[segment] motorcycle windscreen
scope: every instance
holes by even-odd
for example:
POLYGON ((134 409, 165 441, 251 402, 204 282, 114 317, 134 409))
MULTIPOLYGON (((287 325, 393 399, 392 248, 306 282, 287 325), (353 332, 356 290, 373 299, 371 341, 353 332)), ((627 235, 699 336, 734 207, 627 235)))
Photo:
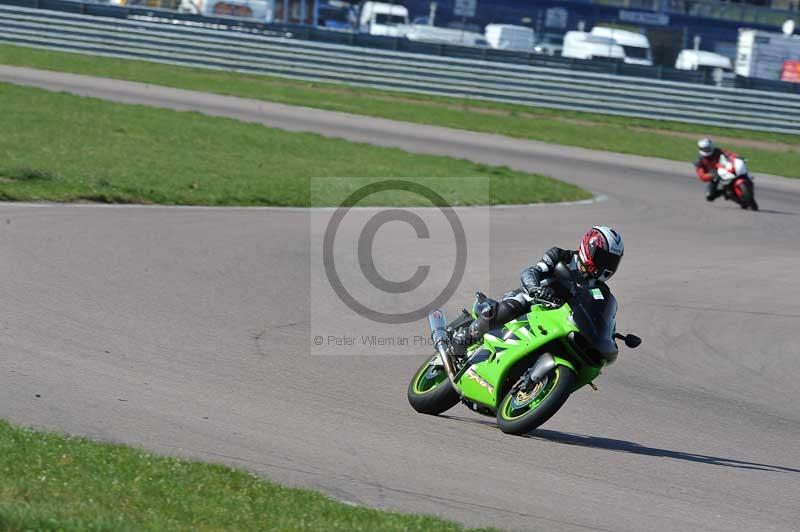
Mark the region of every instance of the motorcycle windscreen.
POLYGON ((615 331, 617 303, 615 298, 605 284, 598 287, 590 287, 578 286, 569 303, 573 311, 573 319, 581 334, 598 353, 610 362, 615 359, 618 351, 613 335, 615 331))

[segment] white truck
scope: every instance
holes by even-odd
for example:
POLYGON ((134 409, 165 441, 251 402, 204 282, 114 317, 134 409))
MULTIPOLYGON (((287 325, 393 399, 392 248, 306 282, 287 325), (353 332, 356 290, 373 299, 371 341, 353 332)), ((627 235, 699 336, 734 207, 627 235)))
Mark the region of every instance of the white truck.
POLYGON ((409 10, 403 5, 380 2, 366 1, 361 6, 359 16, 359 31, 373 35, 377 35, 395 37, 402 37, 406 36, 409 30, 409 10))
POLYGON ((561 53, 563 57, 588 60, 596 58, 625 59, 625 53, 623 47, 611 38, 598 36, 587 32, 579 31, 569 31, 564 35, 561 53))
POLYGON ((800 36, 782 34, 750 29, 740 29, 739 33, 735 71, 740 76, 780 80, 785 60, 800 60, 800 36))
POLYGON ((625 55, 624 62, 631 64, 645 65, 649 66, 653 64, 651 47, 649 41, 645 35, 621 29, 601 26, 594 26, 591 31, 592 35, 599 37, 611 38, 622 47, 625 55))
POLYGON ((532 28, 524 26, 501 24, 488 24, 485 28, 485 40, 491 48, 504 50, 530 53, 534 51, 535 39, 535 34, 532 28))

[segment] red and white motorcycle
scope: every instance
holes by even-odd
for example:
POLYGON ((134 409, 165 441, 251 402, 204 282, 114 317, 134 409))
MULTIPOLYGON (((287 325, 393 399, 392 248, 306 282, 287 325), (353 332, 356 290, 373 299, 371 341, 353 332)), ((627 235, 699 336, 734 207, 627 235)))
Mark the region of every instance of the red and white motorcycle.
POLYGON ((734 155, 727 156, 722 153, 716 167, 718 177, 717 188, 727 200, 731 200, 736 202, 744 209, 750 208, 755 211, 759 209, 754 197, 754 185, 744 160, 734 155))

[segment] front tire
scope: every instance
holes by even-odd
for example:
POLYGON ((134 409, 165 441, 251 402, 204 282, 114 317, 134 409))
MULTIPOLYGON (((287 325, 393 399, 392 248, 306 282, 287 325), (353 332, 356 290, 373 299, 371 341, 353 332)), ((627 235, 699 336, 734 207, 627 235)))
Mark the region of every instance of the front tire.
POLYGON ((410 404, 417 412, 432 415, 437 415, 451 408, 460 402, 460 397, 453 387, 443 367, 430 364, 434 357, 427 360, 417 371, 408 386, 407 397, 410 404))
POLYGON ((519 435, 527 433, 543 424, 559 410, 571 393, 576 377, 575 373, 568 367, 559 365, 553 369, 536 385, 530 390, 522 390, 520 384, 516 384, 506 395, 502 401, 497 411, 497 425, 505 433, 519 435))
POLYGON ((735 193, 738 202, 743 210, 744 209, 753 208, 753 210, 757 210, 757 205, 755 204, 754 195, 751 185, 746 181, 737 183, 736 187, 738 194, 735 193))

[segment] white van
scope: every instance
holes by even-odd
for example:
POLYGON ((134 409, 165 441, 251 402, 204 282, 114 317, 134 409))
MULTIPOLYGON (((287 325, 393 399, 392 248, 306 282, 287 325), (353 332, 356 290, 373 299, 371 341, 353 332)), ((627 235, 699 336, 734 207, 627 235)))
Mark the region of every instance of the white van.
POLYGON ((561 53, 562 57, 581 59, 605 58, 618 59, 625 59, 625 53, 622 46, 618 44, 614 39, 603 37, 580 31, 569 31, 564 35, 561 53))
POLYGON ((591 29, 591 34, 600 37, 610 38, 617 42, 623 48, 625 55, 625 63, 651 66, 653 64, 651 47, 648 38, 641 34, 625 30, 600 26, 596 26, 591 29))
POLYGON ((415 24, 411 26, 405 36, 409 40, 420 42, 451 45, 485 47, 487 46, 486 40, 483 34, 457 29, 415 24))
POLYGON ((524 52, 529 53, 533 52, 535 40, 535 35, 533 29, 525 26, 521 26, 501 24, 488 24, 485 28, 485 38, 489 46, 495 49, 524 52))
POLYGON ((712 70, 718 68, 724 71, 732 71, 732 63, 731 59, 723 55, 711 52, 691 49, 683 49, 678 56, 675 65, 675 69, 688 70, 712 70))
POLYGON ((409 29, 409 13, 407 8, 402 5, 379 2, 368 1, 363 3, 360 10, 359 23, 359 31, 374 35, 378 35, 396 37, 401 37, 405 36, 409 29))

